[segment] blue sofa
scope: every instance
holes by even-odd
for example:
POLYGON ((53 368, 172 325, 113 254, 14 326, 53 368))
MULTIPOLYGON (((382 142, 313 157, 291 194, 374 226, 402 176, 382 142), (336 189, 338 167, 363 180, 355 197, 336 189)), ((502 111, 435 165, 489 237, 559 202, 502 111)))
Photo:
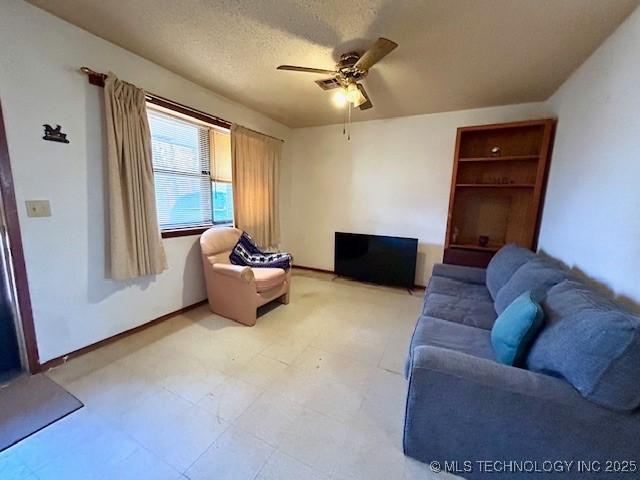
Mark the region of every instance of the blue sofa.
POLYGON ((594 290, 579 282, 557 262, 514 245, 508 245, 499 251, 486 269, 437 264, 427 288, 422 312, 411 340, 405 372, 408 382, 404 435, 404 450, 407 455, 427 463, 434 462, 465 478, 515 478, 544 475, 550 469, 561 470, 548 474, 557 478, 640 478, 640 320, 594 290), (496 363, 490 339, 491 328, 497 316, 519 295, 531 289, 545 310, 545 326, 530 348, 525 369, 496 363))

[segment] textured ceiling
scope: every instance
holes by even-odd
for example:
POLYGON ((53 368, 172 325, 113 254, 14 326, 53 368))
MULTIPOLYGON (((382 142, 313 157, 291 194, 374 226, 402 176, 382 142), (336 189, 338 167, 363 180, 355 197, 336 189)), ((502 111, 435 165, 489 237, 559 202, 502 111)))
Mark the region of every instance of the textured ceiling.
POLYGON ((355 121, 543 100, 547 98, 592 51, 634 10, 640 0, 331 0, 35 0, 29 2, 214 91, 294 128, 342 122, 342 113, 331 102, 331 92, 322 91, 314 82, 323 75, 277 71, 276 66, 283 63, 332 69, 341 52, 364 49, 381 35, 400 43, 398 48, 373 68, 364 82, 375 108, 354 114, 355 121))

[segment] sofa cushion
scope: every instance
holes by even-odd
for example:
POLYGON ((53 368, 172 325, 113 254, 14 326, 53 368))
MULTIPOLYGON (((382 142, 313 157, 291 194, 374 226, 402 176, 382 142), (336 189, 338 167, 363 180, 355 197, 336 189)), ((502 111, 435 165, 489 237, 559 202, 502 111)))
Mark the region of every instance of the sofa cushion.
POLYGON ((591 311, 615 310, 620 308, 615 302, 582 283, 571 280, 566 280, 554 286, 548 291, 542 304, 545 314, 545 321, 547 325, 553 324, 580 311, 587 313, 591 311))
POLYGON ((499 315, 519 296, 526 291, 531 291, 534 299, 540 301, 551 287, 569 278, 570 274, 558 262, 542 257, 536 257, 520 267, 500 290, 495 299, 495 308, 499 315))
POLYGON ((427 316, 421 316, 415 328, 410 344, 409 353, 405 367, 405 377, 409 374, 413 349, 418 346, 434 346, 446 348, 482 358, 493 360, 494 356, 491 344, 490 331, 427 316))
POLYGON ((536 256, 534 253, 529 250, 514 244, 508 244, 501 248, 493 257, 489 263, 486 270, 486 285, 493 299, 495 300, 500 290, 520 267, 536 256))
POLYGON ((616 410, 631 411, 640 406, 640 324, 640 320, 620 311, 594 311, 588 314, 583 312, 577 313, 545 329, 534 344, 528 358, 527 365, 530 370, 564 378, 569 382, 586 398, 600 405, 616 410))
POLYGON ((282 285, 286 279, 286 274, 284 269, 278 268, 252 268, 255 279, 256 288, 257 292, 264 292, 278 287, 282 285))
POLYGON ((543 306, 549 315, 548 326, 543 330, 533 344, 526 363, 530 370, 564 378, 570 383, 586 398, 597 404, 616 410, 631 411, 640 405, 640 320, 589 288, 576 282, 564 282, 549 290, 543 306))
POLYGON ((444 277, 432 276, 427 288, 422 313, 426 315, 454 322, 486 329, 490 329, 496 317, 495 311, 491 297, 485 286, 444 277))
POLYGON ((426 290, 427 295, 434 293, 461 298, 476 299, 491 302, 492 299, 485 285, 467 282, 451 278, 436 276, 432 276, 426 290))
POLYGON ((525 292, 510 304, 498 317, 491 331, 491 341, 498 362, 508 365, 520 366, 525 358, 531 344, 543 325, 544 313, 541 306, 533 299, 530 292, 525 292))
POLYGON ((435 293, 427 294, 422 314, 452 322, 470 326, 487 330, 491 329, 497 316, 492 302, 485 300, 463 297, 459 297, 435 293))
POLYGON ((449 278, 467 283, 472 283, 486 286, 486 270, 487 269, 440 263, 442 264, 434 264, 432 271, 432 276, 444 277, 449 278))

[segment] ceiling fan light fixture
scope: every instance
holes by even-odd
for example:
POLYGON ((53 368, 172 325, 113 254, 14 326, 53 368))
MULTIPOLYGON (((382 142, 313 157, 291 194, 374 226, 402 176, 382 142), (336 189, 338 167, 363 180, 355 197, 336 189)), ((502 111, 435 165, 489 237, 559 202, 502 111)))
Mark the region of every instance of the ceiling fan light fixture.
POLYGON ((343 88, 337 88, 332 98, 332 100, 334 104, 337 108, 343 108, 346 106, 347 102, 347 93, 345 89, 343 88))
POLYGON ((353 104, 355 106, 353 107, 358 107, 366 102, 366 98, 364 97, 360 91, 358 91, 358 97, 357 101, 353 104))
POLYGON ((349 83, 346 89, 346 98, 348 102, 355 106, 357 106, 361 103, 360 100, 362 96, 358 88, 357 87, 356 83, 349 83))
POLYGON ((332 77, 314 81, 323 91, 337 89, 332 96, 332 102, 336 108, 344 109, 344 118, 343 133, 350 140, 351 113, 354 107, 364 111, 372 108, 373 104, 362 83, 357 83, 368 74, 369 69, 381 60, 398 46, 394 41, 381 37, 362 55, 356 52, 349 52, 341 55, 340 61, 333 70, 291 65, 280 65, 276 69, 317 74, 328 74, 332 77))

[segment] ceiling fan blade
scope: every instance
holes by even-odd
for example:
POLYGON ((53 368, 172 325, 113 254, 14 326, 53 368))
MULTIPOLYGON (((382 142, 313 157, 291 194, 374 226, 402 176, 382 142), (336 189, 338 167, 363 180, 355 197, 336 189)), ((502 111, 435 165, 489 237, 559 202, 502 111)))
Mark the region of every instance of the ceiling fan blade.
POLYGON ((360 92, 363 96, 365 98, 365 102, 358 106, 360 110, 364 110, 369 109, 373 107, 373 105, 363 85, 361 84, 357 84, 360 92))
POLYGON ((362 70, 367 70, 396 48, 398 44, 390 40, 381 37, 375 42, 373 46, 368 49, 356 63, 355 67, 362 70))
POLYGON ((304 67, 289 65, 281 65, 276 68, 279 70, 284 70, 302 72, 322 74, 335 74, 336 72, 335 70, 321 69, 316 68, 304 67))
POLYGON ((341 82, 336 76, 325 79, 319 80, 315 80, 315 83, 319 86, 324 90, 328 90, 338 88, 342 86, 341 82))

